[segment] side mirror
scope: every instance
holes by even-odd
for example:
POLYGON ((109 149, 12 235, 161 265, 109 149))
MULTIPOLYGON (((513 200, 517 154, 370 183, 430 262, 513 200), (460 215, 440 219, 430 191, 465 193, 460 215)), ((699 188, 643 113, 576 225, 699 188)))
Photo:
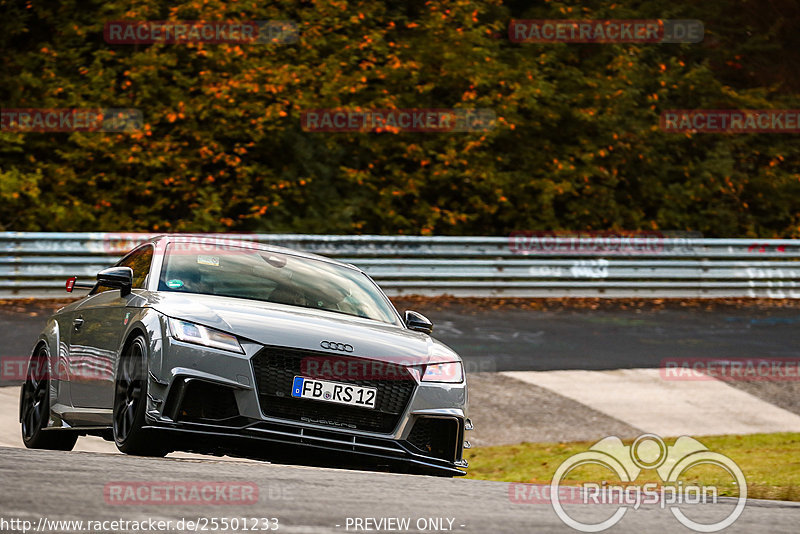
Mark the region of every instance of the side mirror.
POLYGON ((117 288, 121 290, 121 296, 124 297, 130 294, 133 282, 133 270, 129 267, 112 267, 101 271, 97 275, 97 280, 101 285, 106 287, 117 288))
POLYGON ((408 329, 429 334, 433 331, 433 324, 423 315, 415 311, 407 310, 404 315, 404 321, 408 329))

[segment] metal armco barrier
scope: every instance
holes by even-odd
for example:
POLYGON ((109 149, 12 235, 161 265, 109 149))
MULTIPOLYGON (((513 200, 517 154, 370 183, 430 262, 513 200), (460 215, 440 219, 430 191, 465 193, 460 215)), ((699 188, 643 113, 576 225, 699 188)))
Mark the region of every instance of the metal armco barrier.
MULTIPOLYGON (((603 297, 696 298, 727 297, 800 298, 800 241, 749 239, 639 238, 610 239, 604 238, 457 237, 254 234, 240 235, 210 234, 221 239, 241 239, 289 247, 329 256, 358 266, 372 276, 390 295, 442 295, 488 297, 603 297)), ((0 298, 68 297, 63 288, 67 277, 78 276, 80 280, 93 280, 98 271, 116 262, 126 251, 155 234, 85 233, 28 233, 0 232, 0 298)))

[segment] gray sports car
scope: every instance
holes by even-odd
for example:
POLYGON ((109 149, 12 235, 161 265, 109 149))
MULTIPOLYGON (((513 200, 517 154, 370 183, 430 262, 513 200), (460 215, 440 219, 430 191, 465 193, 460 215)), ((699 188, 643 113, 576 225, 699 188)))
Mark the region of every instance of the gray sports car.
MULTIPOLYGON (((138 246, 113 267, 99 272, 88 296, 59 310, 48 321, 33 350, 20 400, 20 418, 24 443, 30 448, 71 450, 79 435, 98 435, 115 442, 120 451, 130 454, 157 456, 180 450, 320 465, 342 465, 452 476, 464 474, 464 432, 472 428, 466 413, 467 389, 461 359, 454 351, 431 337, 432 324, 420 314, 409 310, 402 317, 372 279, 356 267, 319 256, 262 244, 206 237, 161 236, 138 246)), ((68 292, 76 285, 74 277, 67 282, 68 292)))

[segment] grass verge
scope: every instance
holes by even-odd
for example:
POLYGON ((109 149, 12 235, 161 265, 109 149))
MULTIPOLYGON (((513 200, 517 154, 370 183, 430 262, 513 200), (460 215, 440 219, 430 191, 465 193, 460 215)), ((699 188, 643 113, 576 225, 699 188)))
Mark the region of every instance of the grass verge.
MULTIPOLYGON (((696 438, 710 450, 728 456, 741 468, 747 481, 749 498, 800 501, 800 433, 771 433, 765 434, 709 436, 696 438)), ((504 446, 482 447, 465 451, 465 456, 469 461, 468 478, 486 480, 548 484, 559 465, 573 455, 587 450, 596 442, 573 442, 569 443, 526 443, 504 446)), ((681 480, 699 485, 716 486, 720 495, 738 496, 738 489, 730 477, 721 469, 711 466, 701 466, 690 469, 681 480)), ((611 479, 609 470, 596 466, 587 466, 575 471, 565 479, 565 484, 579 485, 582 481, 618 483, 616 479, 611 479)), ((660 482, 655 470, 645 470, 639 476, 635 483, 660 482)), ((667 446, 674 445, 675 439, 664 439, 667 446)), ((622 440, 627 446, 634 440, 622 440)))

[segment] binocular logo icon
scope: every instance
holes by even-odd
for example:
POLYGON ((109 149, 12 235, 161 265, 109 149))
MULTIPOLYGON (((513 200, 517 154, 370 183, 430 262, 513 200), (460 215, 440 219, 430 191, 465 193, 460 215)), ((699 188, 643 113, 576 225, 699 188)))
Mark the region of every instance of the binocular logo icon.
POLYGON ((667 446, 661 438, 654 434, 642 434, 629 446, 624 445, 621 439, 615 436, 604 438, 595 444, 587 451, 576 454, 564 461, 557 469, 551 482, 551 502, 555 512, 565 524, 581 532, 600 532, 611 527, 620 521, 630 507, 637 509, 642 504, 660 504, 662 508, 669 506, 670 511, 681 524, 698 532, 716 532, 730 526, 741 514, 746 504, 747 488, 745 476, 736 463, 725 455, 711 451, 700 442, 688 436, 680 436, 672 446, 667 446), (598 523, 586 523, 576 520, 566 512, 559 499, 559 487, 564 478, 577 468, 586 465, 598 465, 610 470, 619 477, 620 486, 593 484, 583 484, 583 503, 620 504, 619 508, 608 518, 598 523), (701 523, 688 518, 679 507, 708 502, 709 493, 713 502, 717 503, 717 488, 712 486, 684 485, 679 477, 690 469, 703 464, 716 466, 727 472, 735 481, 739 489, 739 495, 735 507, 727 517, 715 523, 701 523), (660 489, 654 482, 641 486, 631 485, 643 470, 654 469, 662 482, 660 489))

